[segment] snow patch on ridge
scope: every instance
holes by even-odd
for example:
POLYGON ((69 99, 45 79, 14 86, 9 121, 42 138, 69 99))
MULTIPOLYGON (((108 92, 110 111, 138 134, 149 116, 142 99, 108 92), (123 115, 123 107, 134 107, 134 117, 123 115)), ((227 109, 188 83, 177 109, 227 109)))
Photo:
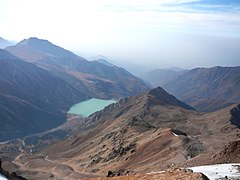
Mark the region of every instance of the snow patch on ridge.
POLYGON ((193 170, 193 172, 200 172, 207 176, 210 180, 215 180, 221 178, 223 178, 227 176, 227 178, 240 179, 240 163, 235 163, 231 164, 217 164, 213 165, 199 166, 187 168, 193 170))

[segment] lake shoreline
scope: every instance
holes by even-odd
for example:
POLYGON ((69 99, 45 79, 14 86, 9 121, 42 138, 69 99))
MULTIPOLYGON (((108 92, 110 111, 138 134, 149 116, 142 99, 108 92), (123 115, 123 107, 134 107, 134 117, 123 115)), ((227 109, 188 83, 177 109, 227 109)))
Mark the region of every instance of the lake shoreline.
POLYGON ((85 118, 89 116, 94 113, 103 109, 107 106, 113 103, 116 103, 117 101, 112 99, 108 100, 93 98, 83 101, 73 105, 69 110, 67 113, 73 115, 79 115, 85 118))

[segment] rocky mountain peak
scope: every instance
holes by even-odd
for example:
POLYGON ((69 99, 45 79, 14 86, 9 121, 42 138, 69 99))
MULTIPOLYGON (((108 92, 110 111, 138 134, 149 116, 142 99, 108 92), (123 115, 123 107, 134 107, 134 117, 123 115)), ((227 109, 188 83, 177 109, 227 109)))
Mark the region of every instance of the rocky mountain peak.
POLYGON ((194 110, 194 108, 177 99, 172 95, 171 95, 165 91, 165 90, 160 87, 158 87, 153 89, 148 92, 148 98, 152 104, 153 103, 155 105, 159 104, 164 105, 180 106, 180 107, 191 110, 194 110))
POLYGON ((6 48, 6 50, 10 51, 12 50, 16 51, 16 49, 20 48, 21 52, 23 50, 22 48, 27 48, 31 50, 36 52, 45 54, 49 56, 59 57, 66 58, 77 58, 78 56, 71 52, 59 46, 55 45, 47 40, 36 38, 38 37, 30 37, 29 39, 25 39, 18 43, 14 46, 6 48))

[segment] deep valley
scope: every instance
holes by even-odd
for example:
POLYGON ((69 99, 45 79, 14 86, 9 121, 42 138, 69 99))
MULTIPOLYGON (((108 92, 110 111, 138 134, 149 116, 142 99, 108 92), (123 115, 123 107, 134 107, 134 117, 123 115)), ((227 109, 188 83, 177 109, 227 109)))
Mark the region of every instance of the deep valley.
POLYGON ((0 153, 1 164, 0 172, 10 179, 86 179, 129 179, 162 179, 169 178, 208 179, 202 171, 193 172, 198 166, 228 163, 236 163, 231 166, 237 178, 239 173, 235 168, 239 166, 240 158, 240 96, 239 92, 240 84, 240 67, 225 67, 197 68, 190 70, 155 70, 144 75, 142 80, 121 67, 116 66, 106 61, 90 61, 56 45, 46 40, 35 38, 30 38, 0 50, 0 153))

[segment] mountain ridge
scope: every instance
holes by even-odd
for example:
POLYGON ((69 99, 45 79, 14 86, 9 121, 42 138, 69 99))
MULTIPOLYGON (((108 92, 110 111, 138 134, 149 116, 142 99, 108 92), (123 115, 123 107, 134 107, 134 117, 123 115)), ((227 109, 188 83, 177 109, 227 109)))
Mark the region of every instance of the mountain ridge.
POLYGON ((0 38, 0 46, 1 50, 3 48, 5 48, 14 44, 14 43, 5 39, 1 37, 0 38))
POLYGON ((157 69, 153 70, 141 75, 140 77, 144 80, 149 83, 154 87, 160 86, 164 87, 165 84, 176 79, 179 76, 187 72, 188 72, 188 70, 172 68, 168 68, 170 69, 157 69))
POLYGON ((7 47, 6 50, 9 50, 13 48, 14 47, 29 47, 33 50, 35 51, 47 53, 48 55, 57 57, 68 58, 77 58, 79 57, 70 51, 63 48, 59 46, 55 45, 49 41, 44 39, 39 39, 36 37, 30 37, 29 39, 25 39, 21 41, 14 46, 7 47))
POLYGON ((240 87, 240 82, 238 77, 240 76, 240 66, 229 67, 225 67, 217 66, 210 68, 195 68, 191 70, 187 71, 173 72, 169 73, 165 73, 165 71, 152 71, 154 76, 145 77, 145 80, 151 81, 154 86, 160 83, 162 87, 175 96, 179 99, 189 104, 197 109, 197 110, 205 112, 212 112, 220 109, 226 107, 230 106, 236 103, 240 100, 240 94, 238 90, 240 87))
MULTIPOLYGON (((69 121, 65 128, 71 129, 63 139, 55 140, 50 138, 58 134, 62 135, 61 129, 56 130, 55 135, 53 130, 47 135, 32 138, 33 142, 28 138, 23 139, 25 144, 24 151, 15 157, 5 157, 12 166, 18 165, 17 171, 24 177, 28 179, 44 178, 48 179, 70 178, 77 179, 81 178, 105 176, 109 171, 119 173, 123 175, 127 173, 131 174, 165 170, 174 165, 181 167, 194 163, 197 158, 199 163, 207 163, 211 161, 204 159, 204 154, 211 155, 211 151, 215 151, 222 148, 224 143, 225 144, 239 139, 239 128, 230 122, 232 116, 230 112, 235 106, 211 113, 201 113, 181 107, 177 104, 175 99, 161 88, 157 88, 135 96, 128 97, 106 107, 102 110, 93 114, 87 118, 77 118, 69 121), (166 99, 172 100, 169 103, 166 99), (41 174, 44 169, 45 174, 41 174), (48 167, 47 171, 44 166, 48 167)), ((13 148, 17 148, 10 143, 3 146, 8 149, 13 148)), ((22 147, 22 142, 15 143, 22 147)), ((64 132, 64 125, 62 129, 64 132)))
MULTIPOLYGON (((202 99, 214 100, 221 99, 229 102, 224 104, 230 103, 230 105, 240 100, 240 94, 238 90, 240 87, 240 82, 238 77, 240 76, 240 67, 222 67, 219 66, 211 68, 196 68, 190 71, 183 75, 179 76, 176 80, 165 85, 164 86, 166 89, 180 99, 191 104, 198 101, 202 99)), ((217 110, 219 109, 216 104, 216 107, 213 107, 213 110, 217 110)), ((201 104, 196 104, 195 107, 197 108, 201 106, 201 104)), ((217 104, 221 105, 221 103, 217 104)))
POLYGON ((116 66, 111 67, 96 61, 88 61, 85 59, 76 55, 71 52, 53 44, 48 41, 35 38, 30 38, 21 42, 14 46, 5 49, 17 56, 22 58, 30 62, 55 74, 69 82, 73 82, 73 78, 77 78, 80 82, 86 86, 88 90, 89 90, 103 98, 121 98, 140 93, 148 89, 147 85, 141 80, 130 73, 124 69, 116 66), (34 43, 34 47, 30 46, 34 43))
POLYGON ((50 73, 30 63, 26 62, 4 50, 0 50, 0 77, 1 85, 0 89, 1 109, 0 113, 1 115, 1 140, 4 140, 21 136, 32 133, 41 131, 58 126, 66 120, 64 112, 66 112, 71 105, 85 99, 87 99, 88 95, 83 93, 69 84, 50 73))

